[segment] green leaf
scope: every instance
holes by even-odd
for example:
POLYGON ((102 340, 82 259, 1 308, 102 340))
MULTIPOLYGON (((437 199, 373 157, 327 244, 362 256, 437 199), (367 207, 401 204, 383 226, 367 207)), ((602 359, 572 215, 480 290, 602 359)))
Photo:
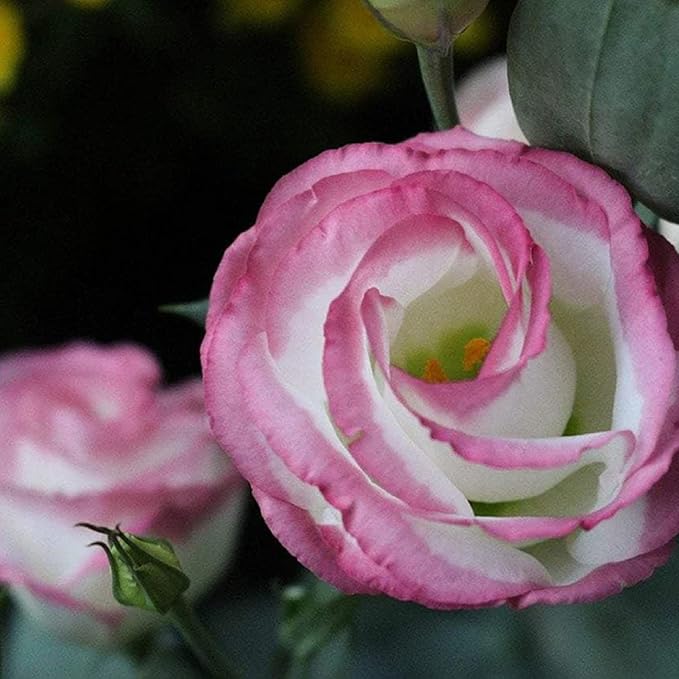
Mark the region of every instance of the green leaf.
POLYGON ((674 0, 577 0, 520 0, 512 18, 508 43, 510 89, 514 106, 522 129, 532 144, 566 150, 603 167, 625 184, 635 198, 666 219, 679 222, 679 96, 679 2, 674 0))
POLYGON ((204 299, 191 302, 162 305, 159 309, 161 312, 173 314, 183 317, 203 327, 206 319, 208 306, 208 300, 204 299))

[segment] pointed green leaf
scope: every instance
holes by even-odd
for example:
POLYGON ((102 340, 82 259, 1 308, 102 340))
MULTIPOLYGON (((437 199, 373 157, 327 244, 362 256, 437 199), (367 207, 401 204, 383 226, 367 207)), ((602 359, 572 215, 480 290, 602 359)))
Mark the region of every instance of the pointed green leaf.
POLYGON ((169 304, 158 307, 161 312, 178 315, 194 322, 202 327, 205 325, 205 320, 207 315, 208 303, 208 299, 191 302, 174 304, 169 304))

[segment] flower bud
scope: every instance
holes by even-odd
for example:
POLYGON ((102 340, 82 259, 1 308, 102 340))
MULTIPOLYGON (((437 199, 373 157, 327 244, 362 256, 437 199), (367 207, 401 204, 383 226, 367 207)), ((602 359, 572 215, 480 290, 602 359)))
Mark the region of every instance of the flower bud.
POLYGON ((488 0, 366 0, 369 6, 386 27, 398 36, 428 48, 435 48, 443 52, 447 51, 456 35, 462 32, 475 19, 480 15, 487 5, 488 0))
POLYGON ((118 527, 113 530, 84 523, 78 524, 107 535, 108 545, 102 542, 91 543, 103 548, 108 558, 113 578, 113 595, 120 604, 165 614, 188 588, 191 582, 182 570, 178 559, 171 544, 166 540, 158 538, 143 537, 124 532, 118 527))

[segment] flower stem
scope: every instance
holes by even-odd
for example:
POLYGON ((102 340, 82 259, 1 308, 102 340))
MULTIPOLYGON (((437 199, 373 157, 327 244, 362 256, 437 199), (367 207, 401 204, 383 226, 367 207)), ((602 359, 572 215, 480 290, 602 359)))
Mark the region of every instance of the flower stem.
POLYGON ((169 610, 167 615, 177 629, 200 663, 210 676, 223 679, 231 679, 237 677, 238 673, 230 667, 222 652, 211 635, 199 620, 194 611, 183 596, 181 596, 169 610))
POLYGON ((460 123, 456 104, 454 86, 454 68, 453 49, 452 45, 446 54, 442 54, 438 51, 418 45, 417 50, 421 75, 437 129, 442 130, 451 128, 460 123))

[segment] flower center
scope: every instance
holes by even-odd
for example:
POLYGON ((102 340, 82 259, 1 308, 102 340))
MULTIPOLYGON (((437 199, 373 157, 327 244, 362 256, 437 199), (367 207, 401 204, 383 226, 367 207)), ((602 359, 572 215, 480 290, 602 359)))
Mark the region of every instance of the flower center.
MULTIPOLYGON (((461 353, 459 349, 452 352, 461 365, 462 374, 457 366, 453 365, 454 369, 452 379, 463 379, 476 376, 490 350, 492 343, 484 337, 474 337, 462 345, 461 353), (459 358, 460 352, 462 355, 460 362, 459 358)), ((420 373, 421 379, 430 384, 438 384, 452 381, 440 359, 430 357, 425 360, 424 365, 420 373)))
POLYGON ((482 271, 461 285, 454 285, 444 281, 411 302, 390 329, 390 359, 392 364, 416 378, 433 384, 445 382, 467 381, 475 378, 487 357, 493 340, 507 311, 507 304, 496 282, 490 274, 482 271))

